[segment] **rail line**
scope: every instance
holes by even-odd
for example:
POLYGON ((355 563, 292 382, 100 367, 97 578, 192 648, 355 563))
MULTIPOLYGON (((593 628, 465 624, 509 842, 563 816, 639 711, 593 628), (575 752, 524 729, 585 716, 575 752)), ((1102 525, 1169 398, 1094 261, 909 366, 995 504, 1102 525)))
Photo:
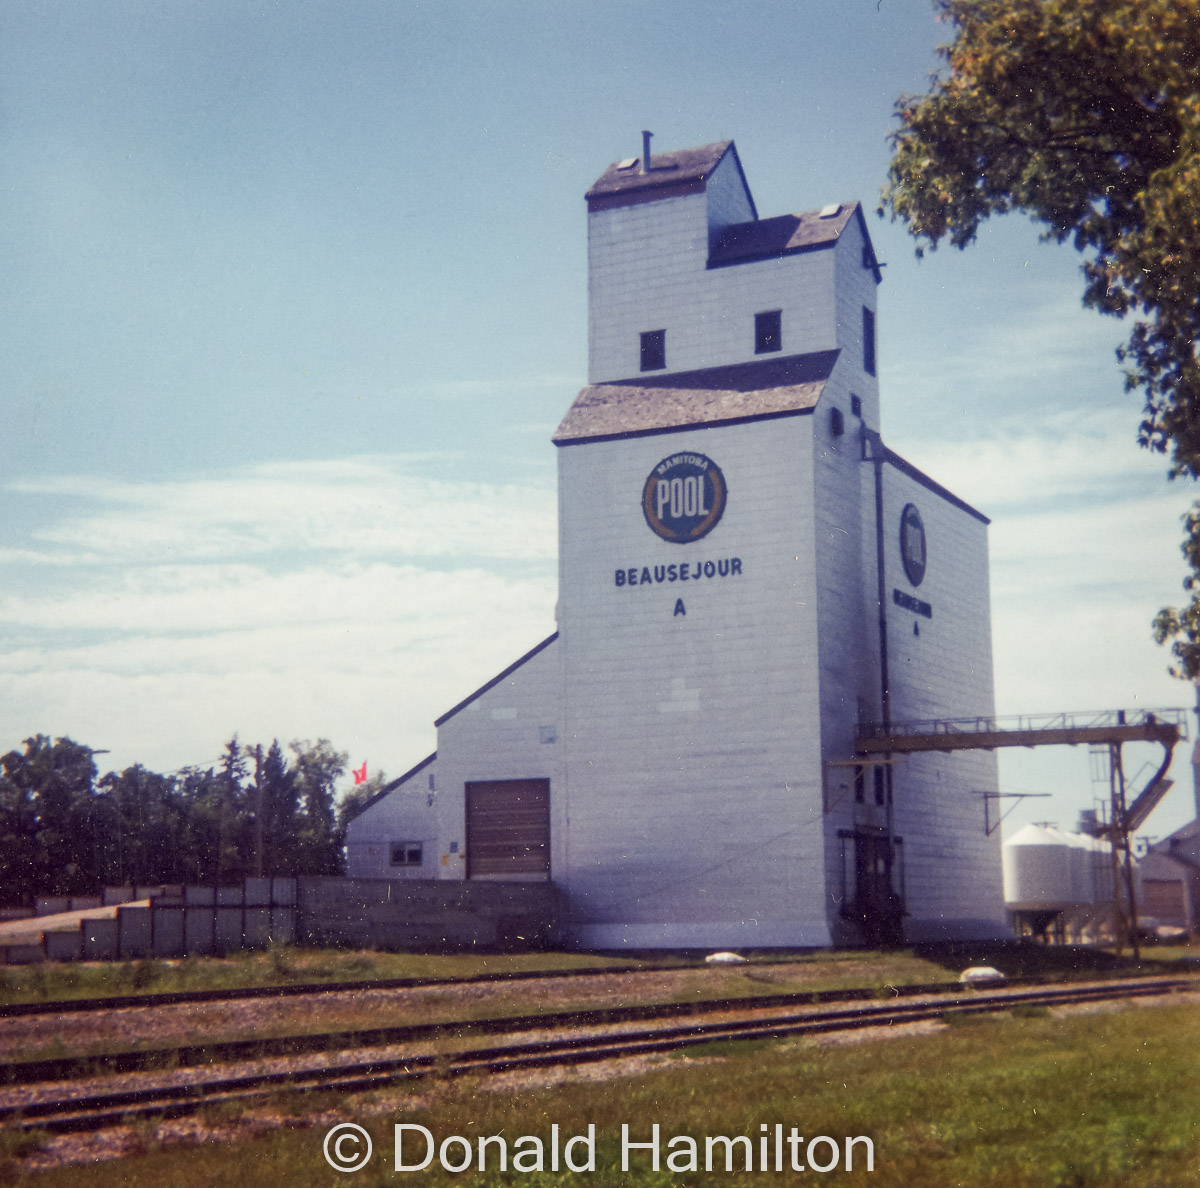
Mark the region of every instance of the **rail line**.
POLYGON ((451 1034, 500 1034, 544 1028, 582 1028, 710 1014, 738 1010, 759 1010, 878 1000, 882 992, 895 999, 927 994, 951 994, 962 990, 962 984, 955 982, 835 990, 786 992, 781 994, 715 998, 680 1002, 643 1004, 455 1020, 222 1041, 10 1062, 0 1068, 0 1085, 25 1084, 90 1075, 121 1074, 173 1067, 190 1067, 209 1064, 420 1042, 451 1034))
MULTIPOLYGON (((636 964, 617 966, 494 972, 460 977, 415 977, 345 981, 296 983, 201 990, 111 995, 0 1004, 0 1019, 206 1003, 278 999, 332 994, 431 988, 451 989, 474 985, 518 983, 524 981, 573 980, 584 981, 606 975, 623 976, 642 974, 696 972, 721 968, 751 973, 786 968, 800 963, 781 961, 732 967, 674 963, 636 964)), ((884 988, 888 993, 907 994, 958 989, 958 981, 888 985, 884 988)), ((845 998, 869 998, 876 995, 878 988, 844 989, 806 992, 821 996, 812 1001, 836 1001, 845 998)), ((1010 980, 1010 984, 1039 984, 1047 979, 1039 977, 1010 980)))
POLYGON ((536 1040, 522 1039, 519 1032, 531 1030, 578 1032, 581 1012, 485 1021, 489 1025, 505 1022, 516 1038, 506 1043, 433 1055, 399 1052, 333 1065, 296 1062, 286 1069, 220 1072, 190 1083, 140 1088, 114 1088, 70 1094, 70 1081, 52 1086, 58 1095, 0 1109, 0 1120, 13 1127, 57 1133, 91 1131, 144 1119, 182 1116, 225 1102, 249 1102, 292 1089, 353 1093, 435 1077, 491 1074, 669 1052, 718 1041, 766 1039, 886 1026, 944 1018, 950 1015, 1001 1012, 1017 1007, 1047 1007, 1164 995, 1198 989, 1191 978, 1162 978, 1016 990, 966 991, 904 1003, 876 1002, 830 1009, 815 1007, 767 1016, 760 1004, 749 1010, 744 999, 737 1002, 742 1013, 725 1018, 679 1022, 678 1004, 636 1021, 642 1023, 656 1019, 665 1024, 657 1028, 624 1029, 601 1035, 564 1034, 536 1040))
POLYGON ((480 984, 576 977, 585 978, 606 974, 623 975, 634 973, 678 971, 707 968, 703 965, 660 964, 549 970, 507 971, 474 975, 458 978, 423 977, 281 984, 277 985, 105 996, 0 1004, 0 1018, 45 1014, 60 1014, 143 1007, 304 996, 332 993, 435 987, 453 987, 480 984))

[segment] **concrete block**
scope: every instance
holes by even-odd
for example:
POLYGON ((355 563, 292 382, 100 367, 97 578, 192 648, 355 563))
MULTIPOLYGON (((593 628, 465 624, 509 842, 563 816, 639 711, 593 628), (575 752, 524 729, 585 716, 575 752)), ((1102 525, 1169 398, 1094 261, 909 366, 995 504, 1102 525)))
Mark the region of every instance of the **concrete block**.
POLYGON ((282 906, 294 906, 297 901, 297 879, 277 877, 272 879, 271 900, 273 905, 282 906))
POLYGON ((69 901, 69 911, 81 911, 94 909, 103 906, 101 896, 72 896, 69 901))
POLYGON ((82 943, 83 939, 81 930, 74 931, 52 932, 45 933, 43 938, 47 960, 56 961, 79 961, 82 957, 83 948, 82 943))
POLYGON ((269 906, 271 902, 271 886, 272 880, 267 878, 247 878, 244 885, 245 901, 247 906, 269 906))
POLYGON ((142 906, 125 906, 118 908, 117 917, 119 940, 119 955, 121 959, 142 958, 151 956, 151 908, 142 906))
POLYGON ((220 906, 216 909, 214 946, 217 953, 229 953, 238 951, 244 947, 243 922, 243 910, 240 905, 235 907, 224 907, 220 906))
POLYGON ((152 955, 156 957, 178 957, 186 954, 184 920, 185 912, 182 906, 161 906, 157 901, 151 909, 151 935, 152 955))
POLYGON ((135 898, 133 886, 123 886, 119 887, 107 887, 102 890, 102 906, 110 906, 130 902, 135 898))
POLYGON ((316 944, 340 944, 389 949, 466 949, 511 944, 528 947, 549 943, 556 934, 561 909, 557 890, 551 883, 471 883, 451 881, 407 881, 403 880, 300 879, 300 942, 316 944))
POLYGON ((271 911, 269 907, 246 907, 245 912, 245 948, 267 948, 271 942, 271 911))
POLYGON ((216 901, 219 906, 241 906, 244 901, 244 888, 240 886, 216 888, 216 901))
POLYGON ((119 924, 117 918, 96 918, 81 920, 82 958, 88 961, 102 961, 117 960, 120 954, 119 941, 119 924))
POLYGON ((270 938, 272 943, 290 945, 296 943, 296 907, 273 907, 270 911, 270 938))
POLYGON ((188 906, 184 912, 184 941, 187 955, 211 955, 217 952, 216 939, 216 909, 213 905, 188 906))
POLYGON ((70 898, 63 896, 40 896, 35 898, 35 915, 40 917, 70 911, 70 898))
POLYGON ((2 950, 5 964, 11 965, 32 964, 39 963, 45 960, 45 955, 42 944, 21 944, 4 946, 2 950))
POLYGON ((216 904, 216 891, 215 887, 190 885, 184 888, 183 899, 186 906, 211 906, 216 904))

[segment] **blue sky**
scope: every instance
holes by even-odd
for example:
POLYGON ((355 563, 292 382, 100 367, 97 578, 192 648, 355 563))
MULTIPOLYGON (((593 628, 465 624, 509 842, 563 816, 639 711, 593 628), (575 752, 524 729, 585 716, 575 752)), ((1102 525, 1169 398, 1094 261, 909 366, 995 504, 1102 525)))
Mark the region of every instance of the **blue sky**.
MULTIPOLYGON (((75 737, 115 768, 138 760, 162 771, 213 760, 235 730, 247 741, 319 737, 395 775, 434 748, 432 719, 552 630, 556 579, 554 427, 586 376, 585 190, 612 160, 637 153, 644 127, 662 150, 734 138, 763 216, 859 198, 873 212, 886 171, 892 104, 901 92, 923 90, 945 31, 922 0, 442 3, 24 3, 0 7, 0 316, 7 331, 0 357, 0 715, 6 748, 35 732, 75 737)), ((1078 259, 1014 217, 989 226, 967 253, 942 250, 918 262, 901 227, 869 217, 884 272, 879 329, 884 432, 889 444, 992 517, 993 624, 999 713, 1191 704, 1191 689, 1169 679, 1147 627, 1156 607, 1180 597, 1179 518, 1192 494, 1133 445, 1139 409, 1112 356, 1123 326, 1081 310, 1078 259)), ((1003 757, 1007 788, 1056 794, 1018 807, 1012 820, 1073 819, 1093 798, 1086 753, 1024 752, 1003 757)), ((1192 815, 1187 771, 1147 830, 1160 835, 1192 815)))

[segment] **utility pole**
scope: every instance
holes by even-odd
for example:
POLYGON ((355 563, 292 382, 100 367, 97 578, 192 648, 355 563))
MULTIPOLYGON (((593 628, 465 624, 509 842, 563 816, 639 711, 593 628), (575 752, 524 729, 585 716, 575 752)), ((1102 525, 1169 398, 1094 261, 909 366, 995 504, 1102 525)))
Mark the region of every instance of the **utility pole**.
POLYGON ((1128 934, 1135 961, 1140 959, 1140 947, 1136 893, 1136 877, 1130 842, 1126 797, 1126 787, 1123 767, 1122 746, 1119 742, 1110 745, 1113 804, 1113 819, 1117 827, 1114 831, 1113 844, 1115 849, 1119 839, 1121 848, 1120 861, 1124 876, 1126 901, 1128 908, 1128 934))
POLYGON ((255 875, 259 878, 263 878, 263 841, 264 837, 263 822, 263 807, 264 803, 263 784, 262 743, 256 745, 255 752, 255 776, 256 794, 255 827, 254 833, 255 841, 255 875))

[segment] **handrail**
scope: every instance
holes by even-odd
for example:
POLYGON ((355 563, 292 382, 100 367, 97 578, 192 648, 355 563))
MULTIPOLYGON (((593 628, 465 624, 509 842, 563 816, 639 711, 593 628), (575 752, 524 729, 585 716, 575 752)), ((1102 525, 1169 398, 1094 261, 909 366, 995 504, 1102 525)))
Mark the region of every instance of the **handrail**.
POLYGON ((893 722, 887 725, 876 723, 863 724, 858 731, 860 738, 896 737, 909 735, 968 734, 1074 730, 1150 726, 1168 724, 1176 726, 1180 737, 1187 738, 1187 710, 1173 708, 1153 710, 1115 710, 997 716, 985 716, 893 722))

